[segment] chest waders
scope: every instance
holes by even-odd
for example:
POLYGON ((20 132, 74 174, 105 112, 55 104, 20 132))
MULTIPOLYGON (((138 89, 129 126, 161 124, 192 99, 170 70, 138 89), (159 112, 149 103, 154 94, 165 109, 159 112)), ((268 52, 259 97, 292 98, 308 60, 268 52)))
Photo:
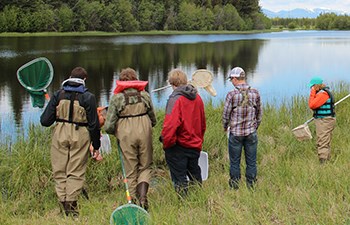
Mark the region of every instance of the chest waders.
POLYGON ((74 92, 61 90, 58 97, 58 104, 56 107, 56 125, 54 129, 52 142, 51 157, 53 176, 56 183, 55 187, 59 200, 63 204, 66 215, 79 216, 78 207, 77 203, 79 195, 82 191, 85 180, 85 175, 87 164, 88 154, 88 150, 90 143, 90 135, 87 128, 88 124, 85 107, 80 106, 78 99, 80 92, 74 92))
MULTIPOLYGON (((135 92, 129 93, 123 92, 123 93, 125 100, 125 106, 127 107, 129 105, 137 104, 142 102, 142 98, 140 92, 135 92)), ((123 118, 136 117, 147 115, 147 112, 143 112, 145 113, 134 114, 124 115, 120 115, 119 118, 123 118)))
POLYGON ((79 93, 75 92, 71 92, 71 94, 70 99, 66 99, 64 98, 66 91, 62 90, 59 95, 59 104, 57 107, 57 115, 56 121, 59 122, 63 122, 70 123, 75 125, 75 129, 78 130, 80 126, 88 127, 86 126, 88 126, 85 109, 79 104, 78 97, 79 93), (67 105, 69 105, 68 111, 66 111, 67 109, 67 105))

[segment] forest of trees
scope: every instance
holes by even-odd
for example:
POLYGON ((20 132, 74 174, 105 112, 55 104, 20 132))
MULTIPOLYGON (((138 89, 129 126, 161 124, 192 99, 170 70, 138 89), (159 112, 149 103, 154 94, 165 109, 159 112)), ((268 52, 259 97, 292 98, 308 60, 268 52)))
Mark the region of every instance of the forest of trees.
POLYGON ((54 31, 61 32, 90 31, 125 32, 140 31, 163 30, 197 31, 202 30, 206 31, 217 30, 235 30, 240 31, 258 29, 269 29, 271 26, 271 22, 261 11, 259 4, 259 0, 59 0, 1 0, 0 5, 0 32, 31 32, 54 31))
POLYGON ((334 13, 326 13, 319 15, 316 19, 306 18, 277 18, 271 19, 272 23, 272 26, 281 28, 294 29, 309 29, 332 30, 350 30, 350 16, 348 15, 337 15, 334 13))
POLYGON ((223 30, 236 31, 269 29, 272 27, 292 29, 320 29, 327 30, 331 29, 350 30, 350 17, 346 15, 337 15, 333 13, 322 14, 315 19, 302 18, 298 19, 279 18, 269 19, 260 11, 259 0, 59 0, 0 0, 0 32, 42 32, 46 31, 65 32, 97 31, 116 32, 150 31, 155 30, 200 31, 219 31, 223 30))

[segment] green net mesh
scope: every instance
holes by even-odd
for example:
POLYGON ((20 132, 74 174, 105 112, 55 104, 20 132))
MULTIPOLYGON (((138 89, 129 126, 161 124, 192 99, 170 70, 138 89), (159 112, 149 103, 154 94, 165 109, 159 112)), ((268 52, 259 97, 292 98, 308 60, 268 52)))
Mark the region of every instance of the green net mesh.
POLYGON ((20 67, 17 71, 17 77, 19 81, 23 87, 30 91, 42 91, 49 86, 53 78, 53 69, 51 64, 49 60, 43 57, 41 57, 33 60, 20 67))
POLYGON ((110 222, 111 225, 145 225, 149 224, 149 215, 146 210, 134 204, 127 204, 120 206, 116 209, 114 211, 111 215, 110 222))
POLYGON ((33 107, 43 108, 45 101, 45 97, 46 89, 50 84, 53 78, 53 68, 50 62, 47 58, 41 57, 29 62, 20 67, 17 71, 17 77, 20 83, 30 94, 33 107))
POLYGON ((32 106, 35 107, 43 108, 46 100, 45 95, 46 94, 42 91, 40 92, 28 91, 31 97, 32 106))

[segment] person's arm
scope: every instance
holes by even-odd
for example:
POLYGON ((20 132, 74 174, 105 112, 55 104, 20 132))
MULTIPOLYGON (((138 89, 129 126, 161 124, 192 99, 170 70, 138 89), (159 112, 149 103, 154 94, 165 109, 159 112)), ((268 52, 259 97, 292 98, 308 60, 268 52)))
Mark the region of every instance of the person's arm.
POLYGON ((42 126, 50 127, 56 120, 56 107, 58 104, 58 99, 59 91, 57 91, 50 99, 44 111, 40 117, 40 122, 42 126))
POLYGON ((206 120, 205 113, 204 104, 202 100, 201 99, 202 104, 201 102, 201 112, 202 116, 201 114, 202 122, 202 138, 203 140, 204 136, 206 129, 206 120))
POLYGON ((153 128, 155 126, 157 122, 156 117, 154 110, 153 104, 150 96, 146 91, 142 91, 141 93, 143 98, 144 98, 144 102, 146 105, 147 109, 147 113, 151 121, 152 125, 153 128))
POLYGON ((101 137, 99 119, 98 120, 97 108, 96 99, 94 95, 91 93, 90 92, 87 96, 87 102, 85 110, 86 110, 88 123, 88 129, 90 134, 91 142, 92 140, 92 145, 95 150, 97 150, 100 148, 101 144, 100 137, 101 137))
POLYGON ((119 109, 118 105, 120 105, 121 100, 120 98, 121 94, 116 94, 118 95, 113 95, 109 103, 106 119, 104 126, 104 130, 109 134, 111 134, 115 135, 116 129, 116 124, 119 118, 119 109))
POLYGON ((309 104, 309 108, 314 110, 315 109, 319 108, 321 106, 330 98, 327 92, 326 91, 322 91, 316 92, 316 91, 313 86, 310 91, 309 104))
POLYGON ((257 92, 256 109, 256 114, 257 126, 257 130, 260 125, 262 120, 263 109, 261 101, 261 98, 259 92, 257 92))
POLYGON ((224 130, 224 131, 228 131, 227 130, 229 126, 230 118, 232 110, 232 99, 233 95, 230 93, 229 92, 226 96, 226 99, 224 104, 224 108, 222 116, 222 122, 224 130))
POLYGON ((180 100, 169 99, 166 109, 166 113, 161 134, 163 145, 163 149, 166 149, 171 147, 175 145, 177 140, 177 136, 176 132, 181 123, 181 117, 180 110, 178 102, 180 100))

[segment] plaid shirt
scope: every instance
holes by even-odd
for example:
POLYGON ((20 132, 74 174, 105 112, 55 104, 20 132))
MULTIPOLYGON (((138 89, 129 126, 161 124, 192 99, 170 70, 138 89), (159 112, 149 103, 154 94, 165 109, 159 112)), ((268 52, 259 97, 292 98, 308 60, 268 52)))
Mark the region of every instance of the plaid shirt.
POLYGON ((230 127, 230 131, 233 135, 238 136, 247 136, 257 130, 261 122, 262 118, 262 106, 259 92, 255 89, 251 89, 248 84, 239 84, 231 91, 227 94, 224 106, 224 109, 222 117, 222 121, 224 129, 230 127), (242 91, 247 90, 248 101, 246 105, 240 106, 243 99, 243 95, 242 91))

